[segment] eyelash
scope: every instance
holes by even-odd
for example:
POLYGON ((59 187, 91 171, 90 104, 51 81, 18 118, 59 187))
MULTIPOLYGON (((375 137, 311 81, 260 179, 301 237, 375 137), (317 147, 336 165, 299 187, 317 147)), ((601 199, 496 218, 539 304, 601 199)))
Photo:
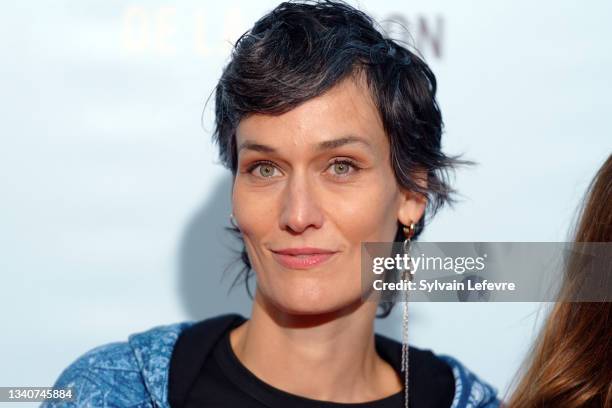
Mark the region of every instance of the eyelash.
MULTIPOLYGON (((352 167, 354 173, 362 169, 351 160, 347 159, 334 159, 334 160, 328 167, 328 168, 334 165, 341 164, 347 165, 352 167)), ((254 163, 247 168, 247 173, 251 173, 254 169, 263 164, 268 164, 272 166, 276 167, 274 163, 270 161, 266 160, 262 160, 254 163)), ((334 175, 334 177, 340 179, 345 178, 351 175, 352 173, 348 173, 348 175, 334 175)))

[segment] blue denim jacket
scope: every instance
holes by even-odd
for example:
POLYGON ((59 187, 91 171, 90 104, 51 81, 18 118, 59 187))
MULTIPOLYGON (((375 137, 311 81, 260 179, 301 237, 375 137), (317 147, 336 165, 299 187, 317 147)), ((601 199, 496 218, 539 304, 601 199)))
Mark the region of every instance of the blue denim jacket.
MULTIPOLYGON (((74 387, 74 401, 52 402, 44 402, 40 408, 60 407, 65 408, 106 407, 154 408, 169 408, 168 395, 169 366, 174 345, 181 331, 195 323, 190 321, 155 327, 143 332, 130 335, 128 341, 111 343, 94 348, 77 359, 63 371, 54 385, 57 388, 74 387)), ((479 379, 453 357, 440 355, 451 366, 455 379, 455 396, 451 408, 498 408, 500 403, 496 396, 496 390, 479 379)))

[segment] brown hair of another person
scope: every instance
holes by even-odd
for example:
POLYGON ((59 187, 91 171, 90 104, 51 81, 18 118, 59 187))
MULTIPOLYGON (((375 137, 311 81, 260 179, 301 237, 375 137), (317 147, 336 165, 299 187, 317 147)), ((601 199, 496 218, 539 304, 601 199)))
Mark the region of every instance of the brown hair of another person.
MULTIPOLYGON (((558 407, 597 407, 612 408, 612 302, 568 302, 572 289, 580 279, 580 274, 570 271, 565 274, 564 287, 559 298, 544 324, 541 332, 532 349, 526 368, 507 406, 513 408, 558 407)), ((574 242, 612 242, 612 155, 610 155, 589 186, 588 194, 583 205, 574 238, 574 242)))

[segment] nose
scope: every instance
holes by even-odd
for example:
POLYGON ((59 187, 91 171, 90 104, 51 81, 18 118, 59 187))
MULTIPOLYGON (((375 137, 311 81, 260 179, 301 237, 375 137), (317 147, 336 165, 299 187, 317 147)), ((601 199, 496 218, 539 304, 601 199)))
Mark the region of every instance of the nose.
POLYGON ((308 227, 321 228, 323 222, 324 216, 320 206, 321 202, 315 187, 307 178, 296 173, 291 175, 282 196, 283 204, 279 222, 281 229, 294 233, 303 233, 308 227))

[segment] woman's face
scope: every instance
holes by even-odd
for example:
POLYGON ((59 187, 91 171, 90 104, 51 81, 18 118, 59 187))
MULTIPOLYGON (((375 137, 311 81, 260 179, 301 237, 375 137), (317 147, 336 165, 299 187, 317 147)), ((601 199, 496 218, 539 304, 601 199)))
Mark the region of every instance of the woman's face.
MULTIPOLYGON (((363 82, 345 80, 323 95, 312 99, 284 114, 277 116, 255 114, 242 120, 237 129, 238 166, 233 188, 233 213, 243 236, 250 260, 257 277, 257 289, 267 302, 287 313, 298 314, 329 313, 355 303, 361 296, 361 242, 391 242, 394 238, 398 220, 403 223, 417 222, 422 215, 425 203, 415 195, 401 191, 396 182, 390 162, 390 146, 377 110, 363 82), (298 256, 278 252, 297 248, 315 248, 329 252, 326 254, 298 256)), ((306 249, 310 253, 318 250, 306 249)))

